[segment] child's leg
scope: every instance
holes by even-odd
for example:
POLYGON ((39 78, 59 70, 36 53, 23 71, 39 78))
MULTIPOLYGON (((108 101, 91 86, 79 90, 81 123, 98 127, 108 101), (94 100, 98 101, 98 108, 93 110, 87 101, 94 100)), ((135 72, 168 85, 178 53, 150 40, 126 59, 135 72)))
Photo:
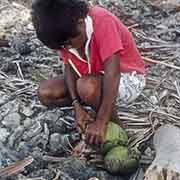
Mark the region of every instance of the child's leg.
POLYGON ((38 89, 38 95, 39 99, 43 105, 50 106, 64 106, 69 105, 71 104, 71 100, 64 82, 64 78, 63 76, 59 76, 57 77, 52 79, 46 80, 40 83, 40 85, 38 89))
MULTIPOLYGON (((118 95, 115 100, 114 104, 116 108, 126 106, 130 103, 134 101, 140 94, 144 88, 145 86, 145 77, 143 74, 129 73, 121 73, 121 75, 119 89, 118 95)), ((101 101, 102 87, 102 75, 89 75, 81 78, 77 80, 77 91, 81 99, 87 104, 94 107, 97 110, 99 106, 101 101)))
MULTIPOLYGON (((77 85, 77 91, 82 101, 83 100, 87 105, 91 106, 97 113, 100 103, 101 103, 102 91, 102 81, 103 75, 87 75, 89 76, 85 76, 79 79, 78 78, 77 85)), ((113 107, 111 116, 111 120, 115 122, 121 126, 124 126, 118 116, 117 111, 116 113, 117 107, 115 102, 113 105, 113 107)))
MULTIPOLYGON (((41 82, 39 87, 38 90, 38 95, 39 99, 43 105, 50 106, 66 106, 71 105, 71 99, 64 81, 64 79, 63 75, 52 79, 41 82)), ((100 103, 101 87, 101 76, 88 75, 78 79, 76 82, 77 86, 77 92, 81 100, 86 103, 86 104, 91 106, 96 110, 98 107, 100 103)))
POLYGON ((92 106, 92 107, 94 110, 98 110, 101 101, 102 83, 102 75, 88 75, 78 79, 77 82, 77 91, 81 100, 87 104, 87 105, 92 106))
MULTIPOLYGON (((64 106, 71 105, 71 99, 68 93, 67 89, 65 85, 63 76, 61 77, 56 78, 49 80, 47 80, 41 83, 39 89, 39 98, 42 104, 50 106, 64 106)), ((90 106, 97 112, 98 109, 101 102, 102 92, 102 80, 103 76, 101 75, 89 75, 78 79, 76 85, 77 83, 77 92, 81 100, 85 103, 90 106)), ((116 98, 115 104, 114 102, 113 106, 111 120, 112 120, 122 126, 123 126, 121 121, 118 116, 117 112, 118 110, 118 106, 122 106, 123 102, 120 95, 116 98)), ((119 83, 125 83, 127 86, 128 82, 126 79, 126 76, 122 75, 121 78, 121 82, 119 83)), ((124 85, 120 84, 119 90, 123 92, 125 92, 124 85)), ((122 95, 123 98, 125 96, 123 95, 122 95)))

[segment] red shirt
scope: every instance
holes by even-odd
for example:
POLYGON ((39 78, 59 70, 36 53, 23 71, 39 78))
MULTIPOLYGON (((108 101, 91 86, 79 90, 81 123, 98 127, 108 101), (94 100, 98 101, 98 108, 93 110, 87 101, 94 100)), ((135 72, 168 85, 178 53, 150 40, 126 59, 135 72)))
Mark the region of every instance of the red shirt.
MULTIPOLYGON (((105 61, 109 58, 115 53, 119 53, 120 57, 119 62, 120 60, 120 72, 130 72, 135 71, 138 73, 145 73, 145 69, 144 62, 142 59, 131 34, 128 30, 126 26, 122 24, 122 23, 118 18, 108 11, 100 7, 95 6, 95 7, 90 8, 88 15, 92 18, 93 24, 93 32, 89 46, 90 48, 90 63, 91 73, 97 74, 103 71, 103 65, 105 61)), ((71 61, 81 74, 81 75, 85 75, 89 73, 87 61, 82 61, 76 56, 65 49, 60 50, 60 55, 65 63, 67 63, 70 57, 71 61)))

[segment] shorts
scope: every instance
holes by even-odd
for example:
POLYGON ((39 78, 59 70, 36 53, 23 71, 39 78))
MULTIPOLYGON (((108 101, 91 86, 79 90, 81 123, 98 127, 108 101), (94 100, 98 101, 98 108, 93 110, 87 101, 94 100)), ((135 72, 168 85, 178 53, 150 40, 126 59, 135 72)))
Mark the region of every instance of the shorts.
POLYGON ((120 83, 119 87, 118 94, 115 100, 115 106, 118 107, 123 107, 132 102, 140 95, 144 88, 146 83, 145 79, 145 75, 143 74, 138 74, 135 72, 131 72, 133 73, 121 73, 120 83))

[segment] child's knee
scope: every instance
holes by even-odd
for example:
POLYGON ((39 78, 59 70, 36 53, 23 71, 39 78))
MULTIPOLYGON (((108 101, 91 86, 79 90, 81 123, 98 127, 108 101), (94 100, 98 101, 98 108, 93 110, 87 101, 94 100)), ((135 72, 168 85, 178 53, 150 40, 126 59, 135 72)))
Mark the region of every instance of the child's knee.
POLYGON ((97 96, 100 93, 98 93, 100 89, 100 80, 97 78, 92 76, 92 77, 86 76, 88 77, 83 77, 77 80, 77 90, 78 94, 82 100, 86 102, 90 102, 94 100, 97 96))
POLYGON ((38 89, 37 94, 39 99, 42 104, 47 106, 48 104, 49 106, 49 98, 51 93, 49 89, 47 88, 45 88, 40 85, 38 89))
POLYGON ((55 80, 56 79, 52 80, 43 81, 40 85, 38 89, 38 93, 37 91, 38 97, 39 99, 42 104, 48 106, 54 104, 56 104, 56 101, 59 99, 64 98, 67 94, 66 89, 64 85, 64 83, 61 79, 55 80))

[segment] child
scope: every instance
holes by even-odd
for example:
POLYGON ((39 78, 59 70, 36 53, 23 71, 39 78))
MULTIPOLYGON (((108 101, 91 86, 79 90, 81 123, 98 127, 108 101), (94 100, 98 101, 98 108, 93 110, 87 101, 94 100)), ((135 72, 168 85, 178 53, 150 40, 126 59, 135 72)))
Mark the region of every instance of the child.
POLYGON ((116 17, 108 11, 100 7, 93 7, 81 0, 36 0, 32 6, 32 14, 34 26, 38 37, 44 44, 50 48, 58 51, 65 65, 65 71, 64 75, 53 79, 47 80, 41 83, 38 92, 39 98, 42 104, 49 106, 56 106, 73 105, 74 107, 77 125, 85 135, 86 141, 90 144, 99 144, 103 143, 108 122, 111 117, 114 118, 114 109, 117 109, 117 105, 125 105, 135 100, 142 91, 145 85, 145 72, 144 63, 137 49, 132 36, 125 25, 116 17), (80 102, 83 102, 95 109, 97 114, 95 120, 84 110, 80 102))

